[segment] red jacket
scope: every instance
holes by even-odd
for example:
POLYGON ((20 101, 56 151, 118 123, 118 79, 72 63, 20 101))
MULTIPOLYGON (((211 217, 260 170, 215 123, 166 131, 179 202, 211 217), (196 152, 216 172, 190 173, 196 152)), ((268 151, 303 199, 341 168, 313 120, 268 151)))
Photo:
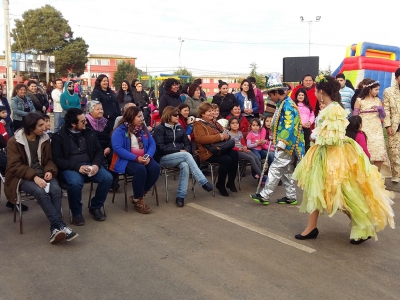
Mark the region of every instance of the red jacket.
MULTIPOLYGON (((316 88, 314 83, 313 85, 309 90, 305 89, 307 90, 307 95, 309 99, 309 102, 313 109, 313 112, 315 112, 316 106, 318 101, 315 95, 315 90, 316 88)), ((293 89, 291 96, 292 100, 295 100, 295 96, 298 89, 303 88, 305 88, 300 84, 293 89)))

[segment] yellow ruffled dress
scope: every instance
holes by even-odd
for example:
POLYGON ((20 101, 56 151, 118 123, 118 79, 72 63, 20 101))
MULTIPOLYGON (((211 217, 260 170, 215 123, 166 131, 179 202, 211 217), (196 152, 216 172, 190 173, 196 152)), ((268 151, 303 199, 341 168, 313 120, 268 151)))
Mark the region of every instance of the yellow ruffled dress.
POLYGON ((351 230, 350 239, 366 239, 371 236, 376 238, 376 232, 384 229, 387 224, 394 229, 394 214, 391 207, 393 194, 385 189, 384 180, 376 166, 372 165, 361 147, 352 139, 345 136, 345 132, 348 122, 346 118, 347 114, 338 103, 334 102, 321 111, 316 127, 313 132, 317 135, 315 143, 308 151, 296 168, 292 177, 304 191, 300 211, 311 213, 317 209, 321 214, 326 210, 331 217, 339 210, 345 212, 351 219, 351 230))

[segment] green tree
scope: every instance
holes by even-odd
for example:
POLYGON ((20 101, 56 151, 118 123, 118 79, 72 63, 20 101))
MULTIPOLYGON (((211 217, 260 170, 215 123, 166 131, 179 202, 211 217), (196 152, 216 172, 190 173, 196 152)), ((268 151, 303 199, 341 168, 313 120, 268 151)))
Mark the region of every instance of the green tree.
POLYGON ((330 63, 326 69, 321 69, 319 70, 319 74, 321 74, 325 76, 331 76, 332 74, 331 66, 330 63))
POLYGON ((67 21, 63 16, 61 12, 48 4, 40 8, 28 10, 22 14, 22 19, 15 19, 15 28, 10 32, 14 42, 12 46, 12 52, 34 53, 41 53, 55 56, 55 66, 57 76, 66 76, 71 73, 79 76, 84 73, 88 52, 88 46, 82 38, 74 38, 72 30, 67 21))
MULTIPOLYGON (((172 74, 176 75, 189 76, 190 76, 189 81, 189 82, 193 82, 194 79, 192 73, 188 70, 185 68, 180 68, 172 74)), ((180 79, 180 82, 181 86, 182 86, 187 83, 187 79, 180 79)))
POLYGON ((264 89, 266 86, 265 80, 265 76, 261 74, 257 73, 257 64, 254 62, 250 64, 250 67, 251 71, 249 76, 251 76, 255 77, 256 81, 256 86, 260 89, 264 89))
MULTIPOLYGON (((140 75, 144 75, 143 71, 137 68, 132 64, 129 62, 123 61, 118 64, 117 69, 117 70, 114 74, 113 83, 112 81, 113 86, 117 89, 119 88, 123 80, 127 80, 131 83, 133 79, 137 79, 139 74, 140 75)), ((144 84, 143 87, 145 88, 144 84)))

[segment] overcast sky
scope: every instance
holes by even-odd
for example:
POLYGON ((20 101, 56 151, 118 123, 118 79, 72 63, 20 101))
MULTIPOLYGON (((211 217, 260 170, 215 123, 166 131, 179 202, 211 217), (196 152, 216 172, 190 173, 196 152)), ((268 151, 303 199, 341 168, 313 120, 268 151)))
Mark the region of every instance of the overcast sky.
MULTIPOLYGON (((69 22, 75 37, 83 37, 89 45, 89 52, 95 54, 117 54, 137 57, 136 66, 153 73, 170 72, 182 65, 196 74, 229 73, 248 73, 250 63, 257 63, 259 72, 282 72, 283 57, 308 56, 309 28, 308 23, 300 21, 300 16, 304 16, 304 21, 315 20, 316 16, 321 16, 321 20, 311 24, 311 56, 320 56, 320 68, 325 69, 331 64, 332 71, 337 68, 344 58, 347 45, 365 41, 382 44, 400 46, 399 24, 400 10, 400 2, 395 0, 367 1, 340 1, 312 0, 300 1, 291 0, 283 1, 256 0, 250 1, 227 0, 175 1, 158 0, 136 1, 118 0, 110 1, 98 0, 94 1, 60 0, 10 0, 10 18, 20 18, 24 11, 50 4, 60 11, 69 22), (184 40, 179 60, 180 36, 184 40)), ((0 50, 4 50, 4 16, 0 16, 0 50)))

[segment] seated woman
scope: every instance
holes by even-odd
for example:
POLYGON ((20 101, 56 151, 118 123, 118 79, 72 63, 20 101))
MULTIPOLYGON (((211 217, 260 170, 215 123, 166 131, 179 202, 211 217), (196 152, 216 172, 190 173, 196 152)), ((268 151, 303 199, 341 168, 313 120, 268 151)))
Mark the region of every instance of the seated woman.
POLYGON ((200 186, 207 191, 212 191, 213 187, 207 180, 196 164, 191 153, 191 143, 182 127, 178 122, 179 110, 171 106, 167 106, 162 113, 161 124, 156 127, 154 131, 154 137, 156 144, 156 149, 155 159, 164 167, 180 167, 180 173, 176 201, 177 207, 183 207, 186 196, 190 171, 200 186))
POLYGON ((214 123, 214 115, 211 103, 205 102, 198 107, 198 116, 202 120, 194 122, 194 135, 199 151, 200 160, 203 162, 215 163, 219 163, 219 173, 216 187, 222 196, 229 196, 225 186, 226 177, 228 176, 228 181, 226 185, 232 192, 237 192, 235 185, 235 181, 238 164, 238 152, 232 149, 231 149, 220 155, 213 155, 204 145, 215 143, 230 139, 229 134, 225 131, 219 123, 214 123))
POLYGON ((6 179, 4 190, 6 197, 15 204, 17 197, 17 188, 33 196, 42 209, 50 223, 50 244, 56 244, 64 240, 71 241, 79 235, 66 226, 61 218, 62 194, 56 178, 57 172, 57 168, 52 159, 52 154, 50 140, 46 132, 44 117, 36 113, 28 113, 25 117, 23 128, 16 131, 14 136, 8 141, 7 148, 7 156, 8 162, 6 170, 6 179))
MULTIPOLYGON (((105 164, 104 165, 105 168, 111 164, 112 155, 110 135, 110 131, 107 125, 108 120, 103 117, 104 113, 102 105, 99 101, 93 100, 87 103, 87 110, 86 117, 87 121, 86 126, 93 130, 98 140, 100 145, 104 151, 105 164)), ((113 176, 113 183, 112 187, 113 191, 117 191, 119 189, 118 178, 118 174, 114 172, 111 172, 113 176)))
POLYGON ((114 153, 110 169, 115 172, 119 173, 123 173, 134 177, 132 184, 134 195, 130 197, 130 200, 138 212, 145 214, 149 213, 151 210, 143 200, 144 195, 148 192, 158 179, 160 171, 160 168, 153 158, 156 148, 155 141, 144 124, 142 112, 139 107, 134 106, 126 109, 116 128, 113 132, 111 138, 111 142, 114 153))

